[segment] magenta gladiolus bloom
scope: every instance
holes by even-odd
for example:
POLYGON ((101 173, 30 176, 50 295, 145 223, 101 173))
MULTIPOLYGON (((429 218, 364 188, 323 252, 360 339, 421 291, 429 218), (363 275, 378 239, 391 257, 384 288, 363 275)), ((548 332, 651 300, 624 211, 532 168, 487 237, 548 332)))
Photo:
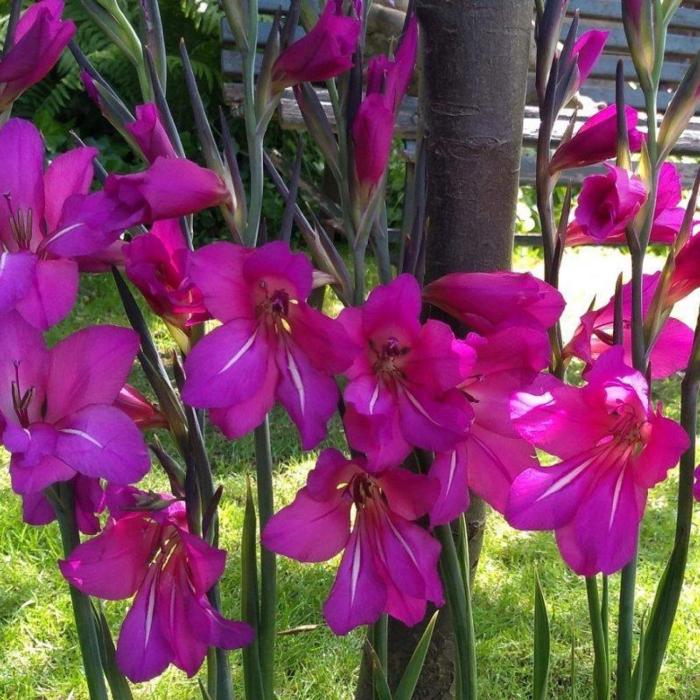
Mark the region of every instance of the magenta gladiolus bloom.
MULTIPOLYGON (((596 358, 610 348, 613 344, 614 296, 603 308, 589 311, 581 317, 581 324, 564 350, 564 355, 578 357, 590 366, 596 358)), ((650 365, 653 379, 662 379, 686 367, 693 343, 693 331, 685 324, 674 318, 668 318, 660 332, 650 354, 650 365)), ((623 342, 626 362, 631 363, 631 326, 632 304, 631 284, 625 284, 622 291, 623 305, 623 342)), ((644 314, 648 311, 661 273, 643 276, 643 304, 644 314)))
POLYGON ((417 53, 418 31, 417 19, 413 14, 393 60, 381 55, 370 60, 367 75, 367 88, 366 95, 359 107, 352 126, 355 166, 358 181, 366 196, 382 181, 389 159, 395 118, 412 77, 417 53))
POLYGON ((12 118, 0 130, 0 156, 3 166, 0 171, 0 306, 3 311, 15 309, 32 324, 44 330, 64 319, 75 303, 78 285, 78 264, 55 250, 53 241, 65 231, 64 218, 74 202, 88 192, 93 176, 93 160, 98 152, 92 148, 77 148, 59 156, 44 170, 44 146, 39 132, 30 122, 12 118))
POLYGON ((473 416, 469 403, 456 388, 460 381, 460 356, 453 348, 454 336, 448 325, 431 319, 425 324, 420 323, 421 299, 419 285, 413 276, 403 274, 389 284, 376 287, 362 306, 344 309, 339 318, 352 342, 361 349, 351 366, 344 372, 349 380, 344 392, 346 408, 344 422, 350 444, 367 455, 370 468, 376 470, 400 464, 414 446, 437 451, 450 450, 463 439, 473 416))
POLYGON ((30 87, 43 79, 54 66, 64 49, 75 33, 76 27, 72 21, 63 21, 61 17, 64 7, 62 0, 41 0, 31 5, 21 16, 15 30, 13 44, 6 49, 0 61, 0 113, 10 108, 15 100, 30 87))
POLYGON ((361 28, 361 23, 358 17, 344 16, 343 11, 343 0, 328 0, 324 9, 316 24, 305 36, 293 43, 279 55, 273 67, 272 77, 274 87, 277 91, 302 82, 321 82, 335 77, 349 70, 353 64, 353 55, 357 49, 361 28))
POLYGON ((200 249, 191 256, 190 277, 203 294, 206 310, 223 323, 197 343, 185 362, 186 377, 182 398, 191 406, 210 409, 211 420, 231 439, 241 437, 260 424, 278 399, 299 429, 303 448, 311 449, 326 436, 326 423, 337 409, 338 391, 333 376, 349 367, 356 350, 339 323, 310 307, 306 301, 312 289, 313 267, 304 255, 292 252, 285 243, 275 242, 254 250, 227 243, 214 243, 200 249))
POLYGON ((186 159, 157 157, 151 166, 142 172, 125 175, 112 174, 107 177, 102 191, 93 193, 75 202, 64 222, 65 227, 61 234, 53 237, 52 246, 57 253, 66 256, 84 256, 105 248, 125 230, 137 224, 152 224, 157 221, 176 218, 227 202, 230 196, 223 181, 215 172, 186 159))
MULTIPOLYGON (((79 531, 92 536, 100 531, 100 523, 98 515, 103 512, 106 506, 106 496, 99 479, 78 474, 72 479, 74 502, 74 515, 79 531)), ((36 526, 47 524, 54 521, 56 517, 54 509, 44 494, 39 491, 22 495, 23 522, 36 526)))
POLYGON ((335 581, 324 607, 324 616, 334 633, 341 635, 360 625, 373 623, 385 612, 408 625, 414 625, 424 618, 427 600, 439 606, 443 604, 442 586, 436 569, 441 546, 423 528, 413 522, 427 513, 437 495, 437 485, 431 478, 400 468, 391 468, 378 475, 368 472, 363 459, 346 460, 338 450, 328 449, 322 452, 315 468, 308 475, 306 486, 299 491, 294 501, 271 518, 264 529, 261 540, 266 548, 302 562, 318 562, 327 560, 344 551, 335 581))
MULTIPOLYGON (((617 150, 617 110, 615 105, 610 105, 588 119, 571 139, 558 147, 553 156, 550 163, 550 169, 553 173, 561 170, 595 164, 614 157, 617 150)), ((642 133, 637 130, 638 113, 633 107, 626 107, 625 111, 627 119, 628 135, 630 150, 634 152, 639 151, 644 138, 642 133)))
POLYGON ((559 291, 529 273, 491 272, 487 273, 450 273, 427 285, 422 292, 425 301, 441 309, 466 325, 469 329, 486 335, 497 329, 514 325, 521 326, 525 325, 535 328, 545 330, 554 325, 564 309, 565 302, 559 291))
POLYGON ((145 681, 160 675, 171 662, 191 677, 199 670, 209 647, 235 649, 250 644, 254 632, 247 624, 224 619, 210 604, 207 594, 223 573, 227 552, 212 547, 202 539, 188 532, 183 503, 175 502, 162 510, 125 512, 117 507, 102 534, 75 548, 68 558, 59 564, 62 573, 69 583, 86 594, 109 600, 135 597, 122 625, 116 651, 118 668, 133 682, 145 681))
POLYGON ((179 221, 172 219, 155 222, 149 233, 135 238, 123 248, 126 272, 129 278, 139 289, 153 311, 173 326, 183 329, 211 318, 203 304, 202 294, 193 283, 187 271, 187 262, 191 252, 186 243, 179 221))
POLYGON ((469 488, 500 512, 504 512, 510 487, 515 476, 526 468, 537 464, 533 448, 515 429, 510 418, 510 399, 513 394, 530 386, 540 370, 547 366, 551 351, 546 333, 533 328, 512 326, 484 337, 471 332, 464 341, 457 341, 457 349, 467 351, 463 379, 460 387, 470 402, 474 412, 474 420, 466 437, 455 449, 437 454, 429 473, 439 481, 441 488, 439 496, 430 512, 431 526, 452 521, 469 507, 469 488))
MULTIPOLYGON (((650 238, 651 242, 668 244, 674 241, 681 227, 684 215, 684 208, 678 205, 682 199, 681 179, 676 167, 672 163, 666 162, 660 168, 654 217, 650 238)), ((601 244, 617 244, 626 242, 626 236, 624 228, 614 234, 608 235, 603 239, 593 237, 587 227, 575 220, 568 225, 566 236, 566 245, 601 244)))
POLYGON ((126 126, 127 131, 131 134, 148 161, 153 163, 158 157, 171 158, 176 158, 177 154, 171 143, 161 119, 157 106, 152 103, 141 104, 135 107, 136 120, 126 126))
POLYGON ((598 242, 620 234, 624 234, 625 228, 634 218, 647 198, 647 189, 641 180, 624 169, 606 163, 607 173, 600 175, 596 174, 589 176, 584 180, 575 214, 575 221, 582 233, 598 242))
POLYGON ((149 470, 149 458, 141 433, 131 419, 113 405, 131 369, 138 347, 138 335, 131 330, 112 326, 94 326, 72 334, 50 349, 46 347, 41 332, 28 324, 14 312, 0 319, 0 425, 4 447, 11 453, 10 470, 13 490, 22 495, 39 492, 56 482, 72 479, 78 473, 88 477, 103 478, 119 485, 138 481, 149 470))
POLYGON ((667 305, 671 306, 691 293, 700 286, 700 234, 696 233, 687 242, 678 253, 675 259, 675 266, 671 278, 667 294, 667 305))
POLYGON ((575 43, 572 50, 572 56, 576 61, 578 71, 577 78, 575 85, 575 91, 579 90, 591 72, 602 52, 610 32, 598 30, 590 30, 582 34, 575 43))
POLYGON ((505 514, 510 524, 520 529, 555 530, 560 552, 569 566, 579 575, 611 574, 622 568, 634 555, 648 490, 663 479, 689 445, 688 436, 677 423, 664 417, 650 405, 648 385, 643 375, 624 364, 622 347, 614 347, 603 354, 585 374, 587 384, 582 388, 567 386, 550 375, 543 375, 528 393, 519 393, 513 398, 511 412, 516 427, 524 438, 561 459, 555 466, 525 469, 513 482, 505 514))

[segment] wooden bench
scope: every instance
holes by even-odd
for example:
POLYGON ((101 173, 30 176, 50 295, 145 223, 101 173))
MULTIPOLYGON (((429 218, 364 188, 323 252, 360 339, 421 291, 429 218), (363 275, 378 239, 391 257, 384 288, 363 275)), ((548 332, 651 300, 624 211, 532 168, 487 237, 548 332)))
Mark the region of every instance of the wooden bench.
MULTIPOLYGON (((627 104, 643 111, 644 96, 636 83, 636 75, 629 53, 620 14, 620 0, 571 0, 563 31, 567 30, 575 11, 579 12, 579 34, 592 28, 609 30, 610 34, 604 51, 581 91, 577 122, 582 123, 604 104, 614 103, 615 98, 615 73, 618 60, 623 59, 626 80, 625 95, 627 104)), ((665 110, 688 65, 700 48, 700 0, 685 0, 672 19, 666 46, 666 59, 662 73, 658 104, 660 113, 665 110)), ((242 98, 241 63, 230 28, 224 20, 222 27, 223 44, 222 65, 224 80, 224 98, 234 111, 238 109, 242 98)), ((686 189, 692 185, 700 156, 700 107, 673 152, 686 189)), ((534 90, 528 90, 528 103, 525 109, 523 135, 523 148, 520 176, 521 186, 534 185, 535 167, 535 149, 539 126, 538 108, 534 102, 534 90)), ((410 161, 414 153, 418 121, 417 97, 409 95, 404 100, 397 121, 397 135, 404 139, 406 156, 410 161)), ((284 129, 304 130, 304 123, 292 92, 288 90, 284 94, 279 109, 279 120, 284 129)), ((269 34, 272 17, 278 8, 288 8, 290 0, 259 0, 260 25, 259 44, 261 50, 269 34)), ((572 113, 572 109, 565 109, 554 127, 554 142, 563 135, 572 113)), ((578 183, 595 168, 570 170, 561 181, 578 183)), ((316 90, 329 118, 333 123, 333 114, 325 89, 320 87, 316 90)), ((647 117, 640 111, 640 127, 644 128, 647 117)), ((539 236, 529 235, 530 240, 539 236)))

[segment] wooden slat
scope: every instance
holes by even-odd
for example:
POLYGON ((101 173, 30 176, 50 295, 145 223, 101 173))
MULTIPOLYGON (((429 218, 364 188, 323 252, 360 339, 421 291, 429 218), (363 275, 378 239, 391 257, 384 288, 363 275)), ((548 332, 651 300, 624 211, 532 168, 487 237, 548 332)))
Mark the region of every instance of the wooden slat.
MULTIPOLYGON (((619 0, 575 0, 569 4, 568 12, 571 16, 574 11, 578 10, 581 18, 588 18, 621 22, 621 5, 619 0)), ((684 8, 679 8, 673 15, 670 25, 671 30, 700 30, 700 13, 696 9, 684 8)))
MULTIPOLYGON (((267 43, 272 27, 272 22, 261 21, 258 26, 258 49, 262 50, 267 43)), ((226 46, 235 46, 235 37, 228 23, 225 18, 221 21, 222 43, 226 46)), ((295 30, 294 40, 301 38, 304 34, 304 29, 299 24, 295 30)))
MULTIPOLYGON (((226 80, 237 82, 242 81, 243 69, 243 63, 241 54, 237 50, 225 49, 221 52, 222 72, 226 80)), ((262 63, 262 54, 256 54, 254 66, 255 76, 259 74, 262 63)))
MULTIPOLYGON (((617 53, 628 55, 629 51, 624 30, 620 22, 615 23, 615 25, 605 25, 605 23, 584 20, 579 23, 579 34, 590 29, 607 29, 611 31, 606 44, 606 53, 617 53)), ((700 47, 700 37, 674 34, 669 33, 666 44, 666 55, 674 55, 689 59, 695 55, 700 47)), ((564 22, 563 35, 564 37, 570 23, 568 20, 564 22)))
MULTIPOLYGON (((619 59, 623 57, 623 63, 625 79, 634 82, 638 80, 637 74, 631 59, 628 55, 624 57, 603 54, 597 61, 590 74, 591 78, 615 79, 617 64, 619 59)), ((662 68, 661 83, 668 85, 676 85, 681 81, 684 76, 689 64, 670 61, 666 60, 662 68)), ((699 49, 700 47, 700 37, 699 39, 699 49)))

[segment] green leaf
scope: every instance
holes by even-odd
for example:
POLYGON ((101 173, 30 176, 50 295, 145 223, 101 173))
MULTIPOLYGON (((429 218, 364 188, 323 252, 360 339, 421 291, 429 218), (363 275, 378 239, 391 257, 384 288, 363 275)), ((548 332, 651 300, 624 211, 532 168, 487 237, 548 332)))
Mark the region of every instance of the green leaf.
POLYGON ((103 670, 107 679, 114 700, 132 700, 132 695, 128 681, 118 669, 115 656, 115 648, 107 621, 102 608, 101 602, 92 601, 93 613, 94 613, 103 670))
POLYGON ((542 700, 546 699, 550 659, 550 628, 548 614, 539 576, 535 571, 535 594, 534 617, 534 653, 533 676, 533 700, 542 700))
POLYGON ((257 538, 256 513, 250 483, 248 481, 247 486, 241 545, 241 613, 243 620, 252 626, 255 631, 255 640, 248 646, 243 649, 243 660, 245 696, 248 700, 260 700, 264 697, 258 644, 258 626, 259 613, 256 546, 257 538))
POLYGON ((428 650, 432 637, 439 611, 436 611, 428 623, 409 661, 400 681, 395 693, 394 700, 411 700, 420 676, 428 650))
POLYGON ((386 675, 379 658, 375 650, 367 639, 366 644, 369 652, 372 668, 372 672, 373 684, 375 696, 375 700, 392 700, 392 696, 386 675))

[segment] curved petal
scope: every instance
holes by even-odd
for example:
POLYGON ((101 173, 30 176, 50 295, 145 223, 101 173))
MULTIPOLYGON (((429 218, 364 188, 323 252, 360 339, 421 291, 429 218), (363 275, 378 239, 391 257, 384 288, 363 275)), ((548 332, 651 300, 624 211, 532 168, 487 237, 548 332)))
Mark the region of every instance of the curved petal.
POLYGON ((201 292, 207 309, 213 316, 224 323, 243 318, 252 319, 256 316, 252 290, 243 278, 243 263, 252 252, 248 249, 236 244, 225 242, 215 242, 202 247, 189 256, 187 271, 194 283, 201 292))
POLYGON ((170 643, 163 632, 161 620, 168 610, 162 607, 162 599, 158 594, 158 568, 152 565, 140 587, 131 607, 125 618, 121 628, 116 651, 116 659, 119 669, 133 682, 141 682, 149 680, 161 674, 167 667, 173 658, 173 651, 170 643))
POLYGON ((387 598, 386 586, 379 575, 375 561, 371 543, 363 519, 359 518, 348 541, 332 588, 323 608, 324 615, 331 630, 338 635, 344 635, 359 625, 375 623, 384 609, 387 598))
POLYGON ((398 412, 394 411, 386 415, 365 416, 356 411, 352 405, 348 403, 343 419, 344 424, 349 443, 352 448, 365 453, 368 461, 367 467, 370 472, 378 471, 401 464, 411 450, 411 446, 404 437, 399 423, 398 412))
POLYGON ((247 319, 238 319, 227 323, 213 330, 197 343, 185 361, 186 380, 183 389, 183 400, 189 405, 206 408, 225 408, 244 402, 257 394, 264 382, 269 365, 272 361, 273 341, 268 335, 265 326, 247 319))
POLYGON ((466 441, 467 449, 468 477, 469 488, 482 498, 500 513, 504 513, 512 483, 517 476, 526 469, 538 466, 535 451, 529 443, 521 438, 507 437, 499 433, 491 432, 476 422, 472 427, 466 441))
POLYGON ((66 559, 59 562, 60 571, 69 583, 85 594, 109 600, 117 600, 130 597, 139 587, 147 571, 148 561, 158 535, 159 527, 155 521, 139 513, 132 513, 110 524, 101 534, 77 546, 66 559))
POLYGON ((330 375, 341 373, 351 365, 359 348, 355 347, 342 325, 336 320, 330 318, 310 307, 303 301, 290 308, 289 319, 292 339, 295 345, 301 349, 316 368, 330 375))
POLYGON ((274 241, 254 250, 246 259, 243 265, 243 277, 250 286, 271 279, 277 281, 286 287, 291 298, 300 301, 305 301, 311 292, 313 281, 313 267, 305 254, 292 252, 286 243, 279 241, 274 241))
POLYGON ((572 521, 582 501, 597 476, 593 463, 596 458, 595 454, 585 454, 549 467, 539 467, 526 469, 517 476, 512 484, 505 511, 505 517, 513 527, 526 530, 547 530, 561 528, 572 521))
POLYGON ((124 385, 133 365, 139 345, 138 335, 130 329, 113 326, 93 326, 81 330, 63 339, 50 350, 49 375, 47 385, 47 403, 45 421, 54 423, 67 415, 94 404, 113 404, 124 385))
POLYGON ((0 308, 4 312, 12 309, 27 296, 33 283, 37 261, 35 256, 28 252, 20 252, 12 253, 5 251, 0 254, 0 308))
POLYGON ((242 437, 261 424, 275 403, 275 392, 278 382, 279 374, 275 362, 269 362, 263 381, 257 392, 246 400, 233 406, 225 408, 211 408, 209 413, 212 423, 218 427, 228 439, 236 439, 242 437))
POLYGON ((211 546, 204 540, 181 529, 179 533, 182 548, 186 555, 188 573, 188 577, 194 590, 199 594, 207 594, 224 573, 226 557, 226 551, 211 546))
POLYGON ((45 218, 48 231, 53 231, 57 228, 66 200, 73 195, 86 195, 90 190, 94 172, 93 162, 98 153, 96 148, 82 147, 71 150, 56 157, 46 169, 44 180, 46 201, 45 208, 45 218))
POLYGON ((643 514, 646 492, 635 485, 629 469, 624 468, 616 470, 611 469, 602 476, 591 493, 582 503, 572 524, 567 527, 557 531, 557 541, 564 560, 579 575, 591 576, 601 573, 609 575, 619 571, 633 558, 636 549, 640 522, 643 514))
POLYGON ((48 260, 41 259, 37 261, 32 282, 24 297, 16 306, 18 312, 33 325, 42 330, 47 330, 66 318, 72 310, 77 298, 79 281, 79 271, 76 263, 66 259, 48 260))
POLYGON ((318 502, 309 496, 307 488, 302 488, 297 494, 293 502, 272 516, 264 528, 262 535, 262 543, 267 549, 301 562, 319 562, 328 560, 340 552, 346 545, 350 531, 350 500, 343 498, 339 491, 326 500, 318 502))
POLYGON ((148 471, 151 466, 148 453, 142 434, 131 419, 118 409, 112 406, 92 405, 84 408, 68 416, 57 425, 58 437, 56 445, 56 456, 77 471, 87 476, 103 478, 115 484, 125 484, 138 482, 148 471))
POLYGON ((465 443, 460 443, 452 451, 437 453, 428 473, 440 483, 440 492, 438 498, 430 511, 430 521, 431 527, 449 523, 467 510, 470 502, 468 483, 467 460, 467 451, 465 443))
POLYGON ((689 447, 688 435, 678 423, 662 416, 658 412, 652 414, 648 423, 649 429, 646 445, 637 458, 633 460, 633 467, 632 472, 636 483, 645 488, 650 488, 664 480, 667 476, 668 470, 677 464, 681 456, 689 447))
POLYGON ((337 409, 339 391, 333 378, 315 368, 304 353, 288 340, 277 345, 276 361, 279 372, 279 381, 276 392, 276 397, 285 408, 300 432, 302 448, 306 450, 312 449, 326 437, 328 421, 337 409))
POLYGON ((514 426, 522 437, 532 444, 565 460, 580 453, 583 447, 594 445, 608 433, 608 414, 604 406, 592 406, 587 403, 587 393, 583 390, 566 385, 550 375, 542 374, 526 392, 518 392, 511 399, 511 416, 514 426))
POLYGON ((435 451, 446 451, 452 449, 466 434, 473 417, 473 412, 469 404, 462 394, 456 390, 447 392, 440 396, 433 396, 418 386, 401 386, 398 394, 399 404, 399 419, 403 436, 409 443, 422 448, 435 451))

